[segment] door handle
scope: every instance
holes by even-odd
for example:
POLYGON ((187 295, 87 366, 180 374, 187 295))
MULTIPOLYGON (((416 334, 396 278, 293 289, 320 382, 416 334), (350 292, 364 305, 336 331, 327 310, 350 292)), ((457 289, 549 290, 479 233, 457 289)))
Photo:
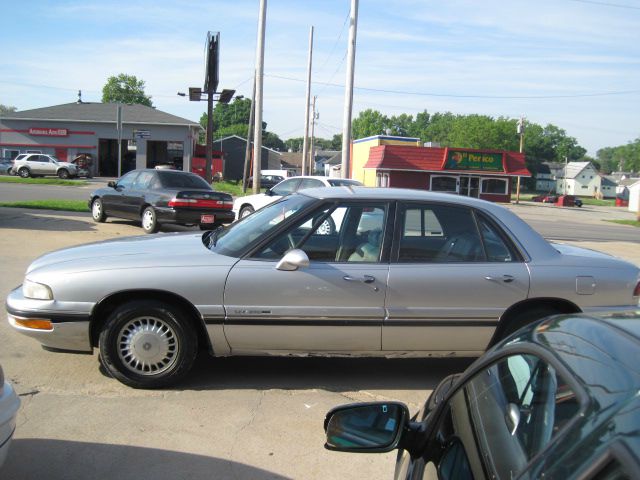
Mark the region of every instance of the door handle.
POLYGON ((357 282, 361 281, 368 284, 375 282, 375 277, 370 275, 364 275, 362 280, 360 280, 349 275, 346 275, 342 277, 344 280, 353 282, 357 282))
POLYGON ((499 278, 491 276, 486 276, 484 277, 486 280, 493 281, 497 281, 495 282, 501 281, 505 283, 510 283, 514 281, 514 277, 511 275, 503 275, 502 278, 499 278))

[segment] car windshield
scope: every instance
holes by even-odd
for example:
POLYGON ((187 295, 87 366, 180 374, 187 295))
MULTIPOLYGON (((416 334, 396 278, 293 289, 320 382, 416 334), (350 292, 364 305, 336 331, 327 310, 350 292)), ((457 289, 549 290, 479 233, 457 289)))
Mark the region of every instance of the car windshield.
POLYGON ((344 179, 328 179, 328 183, 333 187, 338 186, 362 186, 362 183, 356 180, 344 179))
POLYGON ((212 189, 206 181, 199 176, 186 173, 184 174, 166 171, 167 172, 157 171, 163 187, 168 188, 194 188, 211 190, 212 189))
POLYGON ((273 230, 277 228, 282 221, 313 203, 315 199, 302 195, 292 195, 261 209, 237 223, 223 230, 217 230, 212 233, 208 232, 204 234, 203 241, 212 251, 229 256, 237 256, 242 252, 252 243, 258 239, 266 236, 273 230))

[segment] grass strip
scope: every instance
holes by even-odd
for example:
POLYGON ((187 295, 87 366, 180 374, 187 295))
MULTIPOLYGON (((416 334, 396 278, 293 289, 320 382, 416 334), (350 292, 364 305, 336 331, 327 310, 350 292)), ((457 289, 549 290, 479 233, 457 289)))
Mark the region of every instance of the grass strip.
POLYGON ((0 202, 0 207, 23 208, 63 211, 80 212, 88 212, 89 210, 87 202, 82 200, 64 200, 52 199, 50 200, 35 200, 11 202, 0 202))
POLYGON ((635 227, 640 227, 640 221, 636 220, 605 220, 605 221, 618 224, 634 226, 635 227))
POLYGON ((83 186, 88 184, 88 182, 84 180, 63 180, 55 178, 25 178, 10 176, 0 176, 0 183, 32 184, 60 185, 67 186, 83 186))

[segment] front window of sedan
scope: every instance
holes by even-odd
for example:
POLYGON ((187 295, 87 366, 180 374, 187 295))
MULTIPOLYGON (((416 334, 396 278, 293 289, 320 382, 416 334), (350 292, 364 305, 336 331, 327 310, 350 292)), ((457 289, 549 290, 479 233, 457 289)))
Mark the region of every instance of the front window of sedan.
POLYGON ((284 196, 288 195, 292 193, 296 190, 297 185, 299 184, 300 180, 299 178, 294 178, 285 180, 280 183, 271 189, 271 194, 279 196, 284 196))
POLYGON ((295 248, 303 250, 311 262, 379 262, 382 252, 383 236, 386 214, 386 204, 346 204, 344 205, 329 205, 320 210, 313 211, 280 234, 254 255, 255 259, 278 260, 288 251, 295 248))
POLYGON ((254 242, 269 235, 271 231, 279 228, 281 222, 293 215, 297 212, 308 207, 317 200, 301 195, 293 195, 267 206, 246 217, 239 222, 224 230, 218 230, 211 233, 206 233, 204 238, 211 250, 224 255, 233 256, 238 256, 254 242))
POLYGON ((139 172, 135 171, 126 174, 118 180, 117 185, 117 187, 122 188, 131 188, 134 183, 137 177, 139 172))

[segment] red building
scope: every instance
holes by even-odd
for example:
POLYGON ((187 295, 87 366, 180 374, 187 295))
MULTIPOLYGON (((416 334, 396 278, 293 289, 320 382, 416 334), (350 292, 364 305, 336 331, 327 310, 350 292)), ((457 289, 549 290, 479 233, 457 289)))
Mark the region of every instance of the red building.
POLYGON ((496 202, 509 202, 512 194, 511 179, 515 177, 528 177, 532 176, 525 166, 524 154, 516 152, 493 150, 484 150, 444 147, 425 147, 410 145, 384 144, 376 146, 371 146, 368 151, 368 158, 362 167, 364 183, 371 186, 411 188, 459 194, 496 202))

